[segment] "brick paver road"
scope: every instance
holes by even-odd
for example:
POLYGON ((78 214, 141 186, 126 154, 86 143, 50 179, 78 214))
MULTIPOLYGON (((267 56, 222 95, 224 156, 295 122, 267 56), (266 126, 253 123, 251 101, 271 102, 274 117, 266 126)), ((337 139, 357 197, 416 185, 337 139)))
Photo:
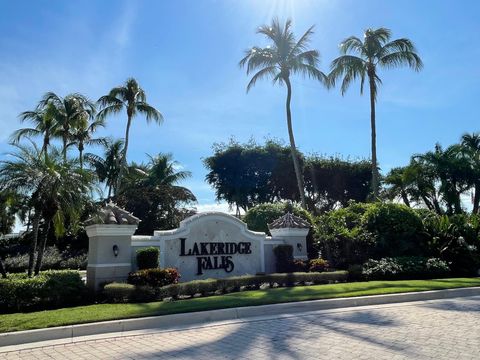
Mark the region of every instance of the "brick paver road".
POLYGON ((166 359, 204 359, 208 360, 231 359, 246 359, 250 360, 265 359, 480 359, 480 297, 465 298, 352 309, 302 314, 290 317, 223 324, 175 331, 114 338, 47 347, 0 354, 0 359, 166 359))

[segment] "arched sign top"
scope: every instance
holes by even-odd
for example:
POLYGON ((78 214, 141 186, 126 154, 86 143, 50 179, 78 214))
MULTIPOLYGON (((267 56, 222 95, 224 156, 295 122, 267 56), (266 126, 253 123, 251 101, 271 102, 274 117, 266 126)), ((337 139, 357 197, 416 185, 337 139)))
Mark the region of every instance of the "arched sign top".
POLYGON ((261 241, 265 239, 265 233, 252 231, 248 229, 247 224, 234 216, 226 213, 213 211, 211 212, 204 212, 196 214, 182 221, 177 229, 157 231, 154 232, 154 237, 167 238, 177 238, 186 235, 190 232, 190 228, 195 225, 198 224, 215 221, 226 223, 236 226, 243 235, 253 240, 261 241))

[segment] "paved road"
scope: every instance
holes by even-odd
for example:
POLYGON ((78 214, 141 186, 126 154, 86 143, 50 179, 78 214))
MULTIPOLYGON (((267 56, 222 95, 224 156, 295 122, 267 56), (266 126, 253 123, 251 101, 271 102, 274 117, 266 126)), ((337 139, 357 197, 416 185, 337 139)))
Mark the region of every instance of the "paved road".
POLYGON ((319 312, 280 318, 274 318, 238 323, 231 323, 166 332, 114 338, 40 348, 0 354, 0 359, 197 359, 205 360, 234 359, 256 360, 261 359, 480 359, 480 297, 465 298, 405 304, 319 312))

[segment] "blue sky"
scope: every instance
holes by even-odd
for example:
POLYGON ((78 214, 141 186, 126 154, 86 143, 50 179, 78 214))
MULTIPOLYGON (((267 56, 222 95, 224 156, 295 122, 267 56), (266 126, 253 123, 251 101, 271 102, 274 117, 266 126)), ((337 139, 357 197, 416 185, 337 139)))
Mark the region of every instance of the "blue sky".
MULTIPOLYGON (((407 37, 414 41, 425 64, 424 70, 418 74, 406 68, 382 72, 383 85, 380 90, 377 109, 378 153, 382 170, 407 163, 411 155, 431 149, 436 142, 446 145, 456 142, 462 133, 479 131, 480 69, 479 21, 480 5, 478 1, 457 1, 425 0, 421 1, 299 0, 272 1, 264 0, 78 1, 4 1, 0 3, 0 152, 9 151, 8 136, 21 125, 16 117, 21 111, 33 109, 43 93, 53 91, 62 96, 76 91, 96 99, 129 77, 134 76, 147 92, 148 101, 162 112, 165 118, 164 125, 147 124, 142 117, 134 119, 128 160, 142 161, 147 153, 170 152, 194 176, 185 183, 198 197, 200 210, 210 209, 215 205, 214 191, 204 182, 205 172, 201 159, 211 154, 212 143, 227 141, 232 136, 241 141, 271 137, 287 140, 284 108, 285 88, 261 82, 248 94, 244 91, 249 78, 237 65, 245 50, 254 45, 266 45, 264 39, 254 33, 258 26, 269 22, 272 17, 292 18, 295 32, 299 37, 311 24, 316 26, 311 47, 319 50, 322 56, 321 69, 328 72, 330 61, 337 57, 339 41, 350 35, 362 36, 364 28, 384 26, 392 29, 393 37, 407 37)), ((293 82, 293 119, 297 144, 304 153, 337 154, 353 157, 370 157, 369 105, 367 96, 360 96, 358 84, 354 84, 343 98, 338 89, 328 91, 312 80, 295 78, 293 82)), ((125 116, 110 117, 104 134, 122 138, 125 125, 125 116)))

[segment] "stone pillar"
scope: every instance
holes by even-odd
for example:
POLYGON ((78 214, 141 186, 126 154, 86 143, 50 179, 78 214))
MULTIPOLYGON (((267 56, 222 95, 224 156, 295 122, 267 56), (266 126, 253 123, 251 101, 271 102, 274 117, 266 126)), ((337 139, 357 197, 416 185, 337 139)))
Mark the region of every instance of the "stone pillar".
POLYGON ((284 244, 292 245, 293 249, 293 255, 295 259, 307 260, 308 258, 306 239, 310 229, 310 224, 306 221, 299 217, 295 216, 290 213, 288 213, 268 225, 273 240, 283 240, 284 244))
POLYGON ((95 291, 99 289, 99 285, 106 282, 122 282, 126 280, 129 272, 132 271, 131 254, 131 238, 138 226, 139 220, 124 210, 119 208, 113 204, 109 204, 103 209, 99 213, 86 222, 91 223, 85 229, 89 238, 89 246, 87 272, 87 286, 95 291))

